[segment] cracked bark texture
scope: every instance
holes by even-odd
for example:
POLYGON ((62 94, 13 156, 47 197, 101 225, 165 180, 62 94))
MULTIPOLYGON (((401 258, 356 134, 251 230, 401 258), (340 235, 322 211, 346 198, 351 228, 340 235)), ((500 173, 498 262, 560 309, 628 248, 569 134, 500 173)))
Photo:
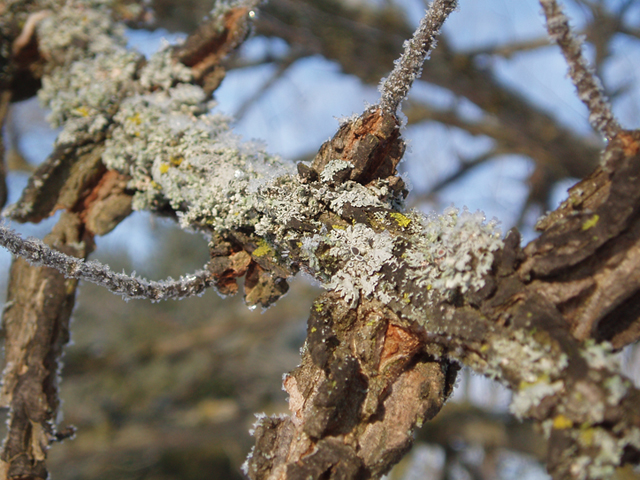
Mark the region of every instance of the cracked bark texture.
POLYGON ((411 448, 415 427, 431 419, 442 407, 453 387, 458 367, 446 361, 435 360, 433 353, 407 325, 387 307, 377 302, 364 302, 353 310, 336 294, 328 293, 318 298, 313 305, 307 328, 307 337, 301 365, 284 379, 284 387, 289 394, 291 416, 265 419, 257 423, 255 429, 256 445, 246 464, 249 478, 281 478, 292 479, 315 478, 379 478, 411 448))
POLYGON ((638 245, 638 133, 623 132, 610 144, 603 157, 605 165, 574 187, 566 203, 539 224, 544 233, 522 251, 518 231, 509 232, 504 248, 496 254, 493 269, 482 290, 426 303, 425 321, 411 321, 415 306, 400 302, 384 305, 363 301, 353 310, 332 294, 321 296, 312 307, 301 366, 285 378, 284 385, 290 396, 291 417, 263 418, 255 426, 256 445, 246 465, 251 479, 345 478, 380 478, 411 444, 413 429, 439 411, 450 390, 457 369, 448 362, 455 360, 507 384, 522 401, 511 406, 516 415, 536 420, 549 438, 547 465, 553 478, 599 478, 608 461, 598 442, 610 441, 620 449, 617 464, 638 461, 640 449, 635 439, 640 423, 634 406, 640 397, 640 392, 622 379, 623 391, 615 392, 610 379, 618 374, 605 362, 600 362, 584 353, 584 340, 611 341, 617 349, 636 341, 640 297, 636 278, 638 245), (535 389, 541 386, 551 387, 535 400, 535 389), (590 462, 582 470, 576 458, 590 462), (620 275, 627 280, 620 286, 620 275))

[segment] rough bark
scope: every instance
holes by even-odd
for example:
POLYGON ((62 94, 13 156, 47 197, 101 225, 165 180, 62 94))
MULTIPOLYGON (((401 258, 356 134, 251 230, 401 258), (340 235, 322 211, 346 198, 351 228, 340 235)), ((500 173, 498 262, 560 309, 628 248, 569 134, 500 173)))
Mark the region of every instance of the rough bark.
POLYGON ((364 302, 353 310, 336 294, 325 294, 314 302, 307 329, 307 339, 300 367, 285 377, 284 386, 289 395, 291 417, 278 417, 259 421, 255 429, 256 445, 246 464, 246 471, 251 479, 268 478, 301 479, 305 478, 350 479, 379 478, 410 449, 416 426, 431 419, 442 407, 453 387, 458 367, 448 362, 436 360, 417 335, 388 308, 377 302, 364 302))
MULTIPOLYGON (((69 341, 69 320, 73 307, 77 280, 67 279, 55 269, 33 267, 18 257, 11 266, 8 296, 3 315, 3 327, 5 339, 5 367, 1 398, 2 406, 9 409, 9 430, 2 453, 1 474, 4 479, 44 479, 48 477, 45 462, 47 449, 52 442, 73 434, 73 429, 56 431, 56 418, 59 406, 58 387, 60 361, 64 345, 69 341)), ((53 231, 46 239, 46 243, 71 255, 84 257, 90 247, 83 239, 83 228, 78 216, 73 214, 64 214, 53 231)))
MULTIPOLYGON (((638 133, 623 132, 609 146, 603 157, 604 166, 571 190, 569 200, 539 225, 546 231, 522 251, 518 232, 510 231, 483 288, 463 295, 445 296, 421 303, 394 301, 377 309, 364 300, 350 310, 335 300, 326 314, 326 298, 319 299, 312 308, 302 366, 285 379, 293 417, 264 419, 256 425, 256 447, 246 466, 251 479, 328 478, 378 478, 397 461, 396 453, 411 444, 411 432, 424 416, 431 416, 441 408, 452 379, 442 372, 453 371, 448 361, 458 361, 505 383, 516 395, 512 408, 514 414, 537 421, 549 439, 548 469, 554 478, 599 478, 613 473, 613 467, 640 458, 639 420, 634 407, 640 393, 620 377, 600 341, 613 340, 617 349, 637 339, 638 286, 634 273, 637 269, 637 223, 638 133), (394 337, 401 338, 402 351, 397 384, 385 378, 384 351, 394 351, 394 337), (425 378, 413 370, 423 358, 441 371, 438 378, 433 371, 425 378), (394 393, 404 390, 402 416, 394 406, 394 393), (354 325, 359 334, 345 337, 342 325, 354 325), (617 309, 624 309, 625 322, 618 321, 620 315, 610 316, 617 309), (365 313, 373 311, 378 318, 369 322, 365 313), (370 431, 379 442, 368 443, 370 431), (349 469, 338 459, 348 458, 349 469), (620 275, 624 275, 625 285, 619 285, 620 275)), ((397 269, 397 284, 401 283, 402 269, 397 269)))

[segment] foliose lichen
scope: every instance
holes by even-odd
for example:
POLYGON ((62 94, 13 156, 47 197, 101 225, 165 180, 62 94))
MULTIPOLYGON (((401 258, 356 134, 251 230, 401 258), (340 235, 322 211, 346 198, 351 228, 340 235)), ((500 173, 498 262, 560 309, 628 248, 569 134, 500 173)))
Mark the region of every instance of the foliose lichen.
POLYGON ((119 100, 130 91, 137 64, 140 58, 138 53, 127 50, 122 26, 110 21, 109 1, 69 1, 54 10, 38 24, 38 36, 44 40, 39 43, 40 52, 55 67, 44 75, 38 96, 43 105, 50 110, 48 119, 54 127, 65 126, 57 140, 57 144, 73 142, 81 131, 93 134, 106 128, 119 100))

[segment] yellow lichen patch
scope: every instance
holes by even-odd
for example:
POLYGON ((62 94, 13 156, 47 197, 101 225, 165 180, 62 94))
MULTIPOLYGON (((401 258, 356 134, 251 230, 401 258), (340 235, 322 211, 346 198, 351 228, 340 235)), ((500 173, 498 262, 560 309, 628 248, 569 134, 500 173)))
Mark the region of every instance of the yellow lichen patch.
POLYGON ((595 429, 591 427, 587 427, 589 428, 585 428, 580 432, 579 439, 581 444, 588 447, 589 446, 593 444, 595 429))
POLYGON ((127 118, 127 120, 136 125, 140 125, 142 122, 142 120, 139 113, 137 113, 127 118))
POLYGON ((595 227, 599 220, 599 215, 596 214, 582 224, 582 230, 585 231, 595 227))
POLYGON ((170 164, 177 167, 180 166, 184 159, 183 157, 174 157, 172 156, 169 161, 170 161, 170 164))
POLYGON ((553 420, 553 428, 557 430, 562 430, 570 428, 573 426, 573 422, 568 418, 562 414, 558 414, 553 420))
POLYGON ((316 312, 320 313, 323 309, 323 305, 320 303, 314 303, 314 308, 316 312))
POLYGON ((335 224, 337 225, 332 225, 332 228, 335 229, 342 230, 346 230, 346 227, 339 225, 335 224))
POLYGON ((252 253, 253 256, 258 257, 262 257, 268 255, 273 254, 273 249, 269 246, 265 240, 260 240, 258 246, 252 253))
POLYGON ((169 166, 168 164, 162 163, 159 168, 160 173, 163 174, 167 173, 168 172, 170 167, 169 166))
POLYGON ((80 107, 75 109, 75 112, 79 114, 80 116, 85 117, 89 116, 89 110, 87 107, 83 106, 80 107))
POLYGON ((519 386, 519 390, 523 390, 529 388, 530 388, 541 383, 550 383, 550 377, 546 374, 540 374, 535 381, 530 382, 523 380, 520 382, 519 386))
POLYGON ((407 217, 402 214, 397 212, 392 212, 394 213, 390 213, 390 215, 396 222, 400 227, 404 228, 408 227, 411 222, 411 220, 407 217))
POLYGON ((405 292, 403 295, 403 301, 407 304, 409 304, 411 301, 410 296, 409 294, 405 292))

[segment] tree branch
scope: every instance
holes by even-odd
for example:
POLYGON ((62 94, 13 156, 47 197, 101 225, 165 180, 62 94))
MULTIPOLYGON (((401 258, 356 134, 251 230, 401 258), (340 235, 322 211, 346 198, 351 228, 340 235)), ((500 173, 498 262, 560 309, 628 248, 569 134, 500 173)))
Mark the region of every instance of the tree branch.
MULTIPOLYGON (((301 268, 318 278, 329 292, 313 303, 302 365, 285 380, 293 417, 262 419, 256 426, 256 449, 247 466, 251 478, 368 478, 383 475, 411 445, 413 429, 438 411, 451 391, 458 361, 503 382, 514 391, 513 413, 537 421, 551 440, 549 468, 554 478, 607 478, 616 466, 640 458, 640 420, 636 408, 640 393, 614 368, 605 339, 621 346, 638 338, 639 286, 640 194, 635 183, 640 174, 640 135, 621 131, 609 143, 600 169, 574 190, 570 201, 540 225, 546 232, 522 252, 517 231, 502 240, 494 222, 486 223, 482 214, 449 209, 442 215, 409 212, 402 206, 406 191, 395 169, 405 149, 394 112, 377 106, 342 124, 335 136, 323 145, 310 167, 299 163, 297 176, 291 165, 231 136, 225 118, 208 113, 207 90, 195 84, 192 71, 174 62, 173 52, 160 52, 145 65, 116 43, 106 46, 102 56, 87 55, 92 43, 71 44, 48 44, 50 58, 67 58, 66 71, 52 69, 42 94, 53 108, 53 117, 65 124, 58 146, 76 145, 110 125, 101 158, 109 169, 128 179, 134 206, 176 216, 182 225, 211 235, 211 281, 233 292, 236 277, 246 275, 247 298, 253 303, 270 304, 285 291, 284 279, 301 268), (86 96, 97 78, 105 78, 100 88, 117 94, 118 103, 86 96), (71 85, 65 78, 75 68, 86 73, 71 85), (627 324, 614 323, 623 314, 627 324)), ((68 273, 100 278, 108 273, 55 254, 38 242, 25 242, 6 230, 0 230, 6 244, 36 261, 47 258, 68 273)), ((43 22, 41 35, 55 35, 61 23, 83 28, 76 15, 95 22, 93 36, 113 34, 113 25, 103 23, 76 5, 70 3, 43 22)), ((401 89, 381 105, 396 106, 426 51, 421 41, 418 56, 405 56, 407 71, 399 67, 401 89)), ((108 280, 118 285, 125 280, 115 275, 108 280)))
POLYGON ((53 268, 63 274, 65 278, 70 278, 87 281, 103 286, 113 293, 121 295, 126 299, 150 299, 155 301, 185 298, 202 294, 209 286, 213 285, 213 279, 209 270, 201 270, 185 276, 178 280, 168 279, 164 281, 152 281, 112 272, 109 267, 96 261, 85 262, 82 258, 77 258, 52 249, 42 242, 36 239, 22 239, 15 231, 0 225, 0 244, 12 253, 25 259, 32 265, 53 268))
POLYGON ((604 94, 601 82, 595 75, 582 53, 582 44, 571 31, 568 19, 562 11, 556 0, 540 0, 546 17, 548 31, 550 38, 559 45, 569 67, 569 74, 577 90, 579 97, 589 110, 589 120, 594 129, 601 133, 606 139, 610 140, 622 130, 611 110, 611 106, 604 94))
POLYGON ((389 77, 382 81, 380 88, 381 92, 380 107, 395 114, 401 102, 407 95, 415 79, 420 77, 423 64, 436 44, 436 38, 444 22, 451 12, 455 9, 457 4, 457 0, 433 0, 425 16, 409 41, 405 42, 403 55, 395 62, 394 68, 389 77))

